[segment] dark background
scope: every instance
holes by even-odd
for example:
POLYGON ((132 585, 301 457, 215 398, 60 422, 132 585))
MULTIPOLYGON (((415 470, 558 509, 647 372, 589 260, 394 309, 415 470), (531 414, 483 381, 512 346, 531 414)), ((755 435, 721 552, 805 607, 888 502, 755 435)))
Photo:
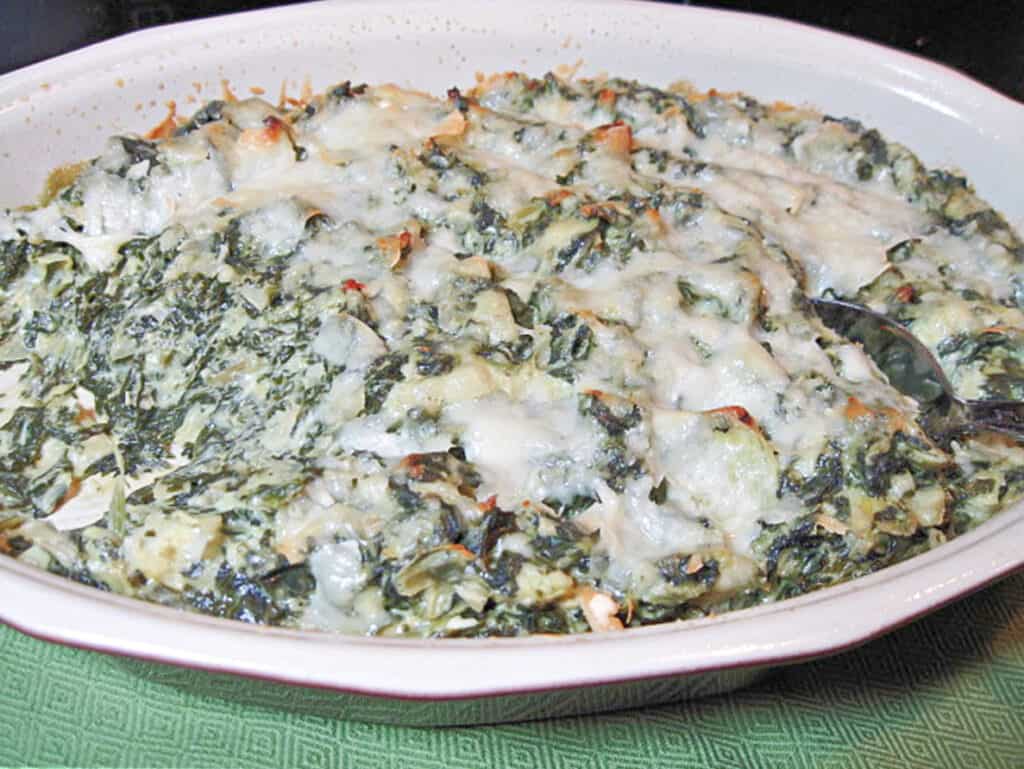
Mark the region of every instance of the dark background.
MULTIPOLYGON (((972 0, 933 0, 929 2, 892 0, 828 1, 747 0, 693 4, 779 16, 879 42, 950 65, 1012 97, 1024 102, 1024 2, 972 0)), ((150 26, 240 10, 284 4, 281 0, 165 0, 3 0, 3 21, 0 25, 0 73, 121 33, 150 26)))

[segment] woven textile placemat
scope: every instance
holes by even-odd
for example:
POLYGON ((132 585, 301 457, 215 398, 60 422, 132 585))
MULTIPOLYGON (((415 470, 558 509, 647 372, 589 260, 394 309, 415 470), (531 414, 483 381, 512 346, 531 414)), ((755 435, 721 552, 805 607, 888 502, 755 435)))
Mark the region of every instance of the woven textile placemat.
POLYGON ((1024 769, 1024 575, 1017 575, 858 649, 834 657, 785 668, 753 688, 712 698, 641 710, 504 725, 442 729, 376 725, 304 715, 288 704, 304 692, 284 687, 279 707, 263 707, 191 690, 187 679, 166 684, 165 668, 47 644, 0 626, 0 766, 153 767, 375 767, 475 769, 488 766, 531 769, 710 766, 719 769, 850 767, 1024 769))

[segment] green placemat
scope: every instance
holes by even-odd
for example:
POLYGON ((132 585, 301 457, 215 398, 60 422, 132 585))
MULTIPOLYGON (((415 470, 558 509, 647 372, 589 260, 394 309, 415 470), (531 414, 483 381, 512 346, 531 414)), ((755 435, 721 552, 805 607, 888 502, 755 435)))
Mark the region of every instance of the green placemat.
POLYGON ((274 708, 257 707, 163 683, 159 668, 35 641, 0 627, 0 766, 376 767, 507 768, 638 767, 860 767, 1024 769, 1024 575, 1018 575, 864 647, 829 659, 787 668, 753 688, 705 700, 635 711, 501 726, 436 729, 394 727, 325 719, 274 708))

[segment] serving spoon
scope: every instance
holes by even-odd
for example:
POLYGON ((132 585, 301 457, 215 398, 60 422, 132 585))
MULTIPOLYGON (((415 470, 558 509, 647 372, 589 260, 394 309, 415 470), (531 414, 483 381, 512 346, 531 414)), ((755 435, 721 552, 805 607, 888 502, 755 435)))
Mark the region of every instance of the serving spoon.
POLYGON ((939 363, 925 345, 906 329, 893 320, 862 305, 838 300, 810 299, 811 303, 824 323, 839 334, 862 345, 864 350, 887 376, 893 386, 918 401, 922 407, 922 425, 929 436, 945 447, 956 437, 987 431, 1003 434, 1024 442, 1024 401, 1004 400, 969 400, 958 397, 939 363))

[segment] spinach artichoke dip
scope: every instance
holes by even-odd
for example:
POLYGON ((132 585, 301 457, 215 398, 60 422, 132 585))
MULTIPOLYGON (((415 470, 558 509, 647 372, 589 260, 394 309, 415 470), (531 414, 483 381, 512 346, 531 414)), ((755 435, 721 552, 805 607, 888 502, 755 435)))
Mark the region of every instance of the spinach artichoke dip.
POLYGON ((75 581, 173 607, 257 623, 365 634, 462 637, 600 631, 699 617, 786 598, 860 576, 942 544, 1024 495, 1024 447, 991 433, 939 446, 921 429, 918 404, 893 389, 861 348, 822 326, 807 298, 836 297, 867 304, 905 325, 933 350, 963 397, 1024 398, 1024 243, 957 174, 926 169, 909 151, 852 120, 682 85, 663 90, 628 81, 507 73, 439 98, 390 86, 340 85, 284 110, 257 99, 212 101, 186 122, 166 123, 147 138, 118 136, 41 205, 0 214, 0 552, 75 581))

